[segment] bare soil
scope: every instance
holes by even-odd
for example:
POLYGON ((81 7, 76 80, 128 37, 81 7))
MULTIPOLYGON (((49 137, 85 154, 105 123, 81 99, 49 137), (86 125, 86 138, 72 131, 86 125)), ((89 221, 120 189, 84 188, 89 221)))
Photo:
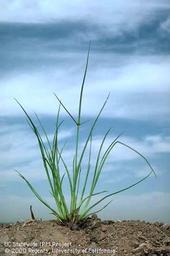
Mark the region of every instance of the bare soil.
POLYGON ((38 220, 12 224, 0 224, 0 256, 7 255, 11 256, 14 255, 38 255, 42 256, 49 255, 83 255, 90 256, 88 255, 123 256, 154 256, 158 255, 163 256, 170 256, 170 225, 161 223, 150 223, 142 221, 102 221, 95 216, 93 216, 80 226, 81 225, 74 225, 71 227, 59 225, 56 221, 42 221, 38 220))

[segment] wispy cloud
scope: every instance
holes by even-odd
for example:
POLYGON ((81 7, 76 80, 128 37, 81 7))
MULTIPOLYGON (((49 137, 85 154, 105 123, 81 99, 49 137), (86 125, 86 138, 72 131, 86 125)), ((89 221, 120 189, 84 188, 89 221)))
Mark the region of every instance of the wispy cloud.
POLYGON ((160 28, 162 32, 166 33, 170 33, 170 17, 167 17, 167 19, 163 21, 160 25, 160 28))
MULTIPOLYGON (((1 181, 5 182, 12 181, 19 181, 18 175, 15 170, 19 171, 28 178, 35 180, 42 180, 46 179, 45 173, 43 167, 37 142, 35 137, 30 130, 26 129, 26 127, 22 125, 14 125, 10 126, 5 125, 3 130, 2 126, 3 133, 0 133, 1 144, 0 147, 1 154, 0 155, 0 173, 1 181)), ((73 132, 69 129, 70 130, 64 130, 59 132, 59 143, 71 137, 73 132)), ((52 135, 50 132, 49 137, 50 141, 52 139, 52 135)), ((46 140, 45 136, 41 137, 45 142, 46 140)))
MULTIPOLYGON (((46 179, 44 174, 37 143, 35 137, 29 128, 22 124, 18 124, 16 123, 12 125, 5 123, 2 127, 0 135, 1 141, 0 149, 1 151, 0 160, 1 164, 0 168, 2 180, 15 180, 19 177, 14 173, 14 169, 22 170, 24 175, 25 173, 28 177, 36 180, 41 179, 46 179)), ((129 136, 123 136, 119 139, 123 142, 126 143, 136 149, 143 154, 148 157, 154 159, 157 155, 162 154, 166 154, 170 152, 170 137, 165 135, 158 134, 150 135, 146 131, 144 135, 139 138, 133 135, 129 136)), ((110 162, 133 161, 139 158, 137 154, 122 146, 117 144, 110 155, 108 161, 110 162)), ((73 145, 72 137, 74 136, 74 132, 73 128, 68 127, 63 129, 59 132, 59 142, 69 141, 69 147, 65 147, 64 154, 66 161, 72 165, 71 160, 74 154, 74 148, 70 145, 73 145)), ((93 139, 92 148, 93 160, 95 159, 102 140, 101 133, 99 135, 95 135, 93 139)), ((105 151, 115 137, 118 135, 112 134, 106 139, 103 149, 103 153, 105 151)), ((51 132, 52 127, 50 127, 50 131, 47 131, 50 140, 52 140, 53 136, 51 132)), ((82 137, 80 148, 82 148, 84 144, 84 138, 82 137)), ((107 171, 109 171, 109 167, 107 165, 107 171)), ((45 142, 45 136, 42 136, 45 142)), ((46 123, 49 122, 47 118, 46 123)))
MULTIPOLYGON (((153 57, 142 57, 138 56, 130 57, 129 61, 124 65, 116 54, 113 61, 111 55, 108 59, 110 65, 103 68, 102 59, 99 59, 101 66, 94 66, 94 58, 90 65, 86 85, 83 107, 83 114, 92 116, 96 114, 105 97, 110 90, 111 93, 110 100, 103 115, 113 117, 144 119, 161 117, 165 117, 169 115, 169 85, 170 81, 169 76, 169 58, 153 57), (94 103, 94 98, 99 100, 94 103), (114 63, 118 60, 117 64, 114 63), (152 93, 154 89, 154 94, 152 93)), ((81 70, 78 66, 81 62, 80 58, 74 69, 64 69, 64 65, 61 65, 62 68, 56 71, 47 67, 46 72, 38 72, 22 74, 7 78, 7 77, 0 81, 1 93, 0 98, 1 102, 0 111, 1 115, 5 114, 8 115, 22 114, 17 104, 14 102, 13 97, 17 98, 25 105, 27 109, 38 113, 51 114, 56 114, 57 101, 53 95, 55 91, 63 101, 71 110, 75 115, 77 111, 77 104, 78 100, 79 90, 83 72, 83 67, 81 63, 81 70), (30 105, 31 98, 31 107, 30 105)), ((98 57, 95 57, 95 61, 97 61, 98 57)))
MULTIPOLYGON (((159 135, 155 135, 153 136, 149 136, 143 137, 140 139, 133 137, 128 137, 122 136, 119 140, 124 143, 139 151, 142 154, 149 157, 155 157, 157 154, 162 153, 169 153, 170 151, 170 137, 167 136, 167 137, 159 135)), ((139 158, 139 155, 134 152, 126 147, 122 145, 118 144, 116 144, 110 154, 110 161, 118 161, 131 160, 139 158)), ((102 139, 97 138, 96 140, 94 137, 92 145, 92 151, 94 155, 93 160, 95 156, 96 156, 101 144, 102 140, 102 139)), ((102 153, 104 153, 108 147, 112 142, 116 136, 111 137, 106 139, 103 148, 102 153)), ((82 146, 84 145, 83 143, 82 146)))
POLYGON ((132 28, 138 25, 147 19, 152 18, 151 14, 156 11, 163 10, 170 8, 168 1, 165 0, 163 1, 158 0, 154 1, 143 1, 141 6, 141 1, 137 0, 135 2, 131 0, 126 1, 124 0, 114 1, 114 3, 110 0, 104 2, 92 1, 87 1, 83 3, 80 1, 75 0, 71 2, 65 1, 50 2, 46 2, 38 0, 25 1, 15 0, 11 1, 1 0, 1 21, 24 22, 50 22, 55 20, 64 19, 75 20, 79 21, 81 19, 89 20, 89 19, 102 25, 106 24, 111 25, 113 30, 115 26, 126 30, 127 26, 128 27, 132 28), (97 14, 101 13, 101 15, 97 14))

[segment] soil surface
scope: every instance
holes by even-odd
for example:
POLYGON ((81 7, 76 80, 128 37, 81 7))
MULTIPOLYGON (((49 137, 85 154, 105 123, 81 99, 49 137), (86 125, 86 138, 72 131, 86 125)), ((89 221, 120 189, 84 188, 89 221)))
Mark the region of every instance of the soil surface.
POLYGON ((164 256, 170 256, 170 225, 161 223, 150 223, 142 221, 102 221, 95 216, 90 217, 86 223, 81 226, 74 225, 71 227, 59 225, 56 221, 42 221, 38 220, 12 224, 0 224, 0 256, 7 255, 11 256, 14 255, 38 255, 42 256, 49 255, 84 255, 88 256, 94 255, 117 256, 154 256, 159 255, 164 256))

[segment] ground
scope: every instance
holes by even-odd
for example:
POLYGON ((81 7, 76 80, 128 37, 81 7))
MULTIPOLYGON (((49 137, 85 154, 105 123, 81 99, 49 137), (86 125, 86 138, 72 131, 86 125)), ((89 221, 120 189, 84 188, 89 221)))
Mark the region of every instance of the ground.
POLYGON ((154 256, 158 255, 163 256, 170 256, 170 225, 161 223, 150 223, 142 221, 102 221, 95 216, 93 216, 81 227, 74 225, 71 229, 67 226, 60 226, 55 220, 47 221, 36 220, 13 224, 0 224, 0 256, 6 255, 37 255, 41 256, 50 255, 85 255, 126 256, 144 256, 142 255, 154 256))

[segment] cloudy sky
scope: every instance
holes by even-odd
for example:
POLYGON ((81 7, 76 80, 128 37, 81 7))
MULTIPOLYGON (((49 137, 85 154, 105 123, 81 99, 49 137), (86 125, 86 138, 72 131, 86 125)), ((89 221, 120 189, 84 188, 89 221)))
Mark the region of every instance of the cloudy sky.
MULTIPOLYGON (((169 101, 170 95, 170 0, 126 0, 86 1, 74 0, 70 1, 62 0, 54 1, 42 0, 0 0, 0 126, 0 222, 19 221, 29 218, 29 205, 32 204, 38 218, 49 218, 48 212, 34 197, 29 189, 18 176, 14 170, 17 169, 29 179, 43 196, 53 204, 35 139, 27 124, 23 113, 14 100, 15 97, 22 103, 30 114, 37 113, 41 119, 50 137, 53 130, 58 106, 54 91, 75 116, 77 111, 79 93, 85 65, 89 41, 92 42, 90 57, 83 102, 83 118, 88 121, 83 127, 81 135, 81 146, 84 141, 87 129, 110 91, 111 94, 108 103, 96 128, 92 147, 94 158, 103 134, 111 126, 112 130, 106 142, 106 145, 121 132, 124 132, 121 140, 138 150, 147 157, 157 173, 157 178, 151 177, 137 187, 114 197, 111 205, 100 214, 101 218, 120 219, 146 219, 144 220, 170 222, 170 188, 169 184, 170 176, 170 132, 170 105, 169 101)), ((120 146, 116 146, 109 158, 101 178, 98 189, 106 189, 111 192, 129 185, 145 176, 149 171, 147 165, 134 153, 120 146)), ((62 111, 63 126, 60 132, 60 144, 68 142, 65 151, 66 160, 70 165, 73 154, 75 129, 73 124, 64 111, 62 111)))

